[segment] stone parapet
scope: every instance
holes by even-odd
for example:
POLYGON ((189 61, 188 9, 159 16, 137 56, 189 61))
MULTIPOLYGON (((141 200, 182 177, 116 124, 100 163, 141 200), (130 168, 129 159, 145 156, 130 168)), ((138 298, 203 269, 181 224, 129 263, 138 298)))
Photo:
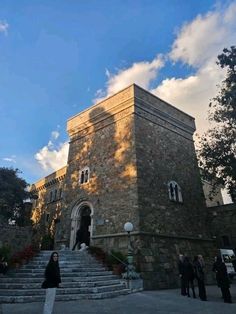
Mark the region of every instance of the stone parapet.
POLYGON ((32 235, 33 237, 32 229, 29 225, 29 227, 21 227, 10 225, 0 224, 0 231, 1 229, 0 238, 0 247, 5 246, 9 246, 11 251, 11 255, 23 249, 32 243, 32 235))

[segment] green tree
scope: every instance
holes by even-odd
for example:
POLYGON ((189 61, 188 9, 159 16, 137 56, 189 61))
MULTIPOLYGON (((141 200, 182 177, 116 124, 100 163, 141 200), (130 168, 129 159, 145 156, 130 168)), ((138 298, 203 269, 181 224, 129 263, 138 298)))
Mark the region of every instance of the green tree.
POLYGON ((26 191, 28 185, 25 180, 19 177, 20 171, 17 169, 10 168, 0 167, 0 215, 2 220, 6 222, 11 220, 15 220, 17 224, 21 226, 24 225, 29 224, 30 218, 29 207, 26 207, 24 201, 29 197, 30 193, 26 191))
POLYGON ((206 179, 212 182, 214 186, 224 185, 230 194, 233 201, 236 202, 236 46, 233 46, 228 49, 224 49, 222 54, 219 55, 217 63, 226 73, 225 78, 221 83, 220 90, 217 96, 212 101, 209 106, 210 108, 208 120, 213 122, 213 127, 206 132, 201 138, 198 152, 200 167, 202 169, 203 175, 206 179))

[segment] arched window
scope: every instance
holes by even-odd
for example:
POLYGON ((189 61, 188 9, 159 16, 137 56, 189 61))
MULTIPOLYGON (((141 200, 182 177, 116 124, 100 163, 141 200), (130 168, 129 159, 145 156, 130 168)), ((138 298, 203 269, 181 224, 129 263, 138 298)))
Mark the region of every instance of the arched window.
POLYGON ((58 200, 57 199, 57 189, 55 189, 54 192, 54 201, 58 200))
POLYGON ((80 172, 79 179, 79 183, 82 184, 88 183, 90 178, 90 171, 89 167, 87 167, 83 168, 80 172))
POLYGON ((173 201, 181 203, 183 202, 182 194, 181 189, 177 182, 174 181, 170 181, 168 184, 168 188, 169 198, 172 202, 173 201))
POLYGON ((60 188, 59 191, 59 199, 63 198, 62 197, 62 188, 60 188))
POLYGON ((53 200, 53 191, 50 191, 50 195, 49 202, 52 202, 53 200))

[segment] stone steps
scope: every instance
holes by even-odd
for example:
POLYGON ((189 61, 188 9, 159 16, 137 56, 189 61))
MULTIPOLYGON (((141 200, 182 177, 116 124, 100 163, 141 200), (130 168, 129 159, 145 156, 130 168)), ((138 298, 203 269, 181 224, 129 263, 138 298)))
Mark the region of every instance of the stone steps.
MULTIPOLYGON (((67 277, 63 278, 63 282, 90 282, 106 280, 110 280, 116 278, 117 280, 117 276, 113 275, 103 275, 105 276, 100 276, 92 277, 94 276, 86 277, 72 277, 74 278, 67 277)), ((15 283, 16 281, 16 280, 14 277, 8 277, 4 276, 6 277, 1 278, 1 282, 8 283, 15 283)), ((41 282, 44 280, 43 275, 42 277, 32 278, 30 278, 30 282, 41 282)), ((21 277, 16 279, 19 284, 20 283, 25 282, 29 282, 29 278, 21 277)))
MULTIPOLYGON (((92 275, 95 276, 111 275, 112 273, 112 271, 100 271, 86 272, 80 271, 82 272, 75 272, 70 271, 66 272, 61 272, 61 277, 72 277, 77 276, 84 277, 92 275)), ((32 278, 30 277, 38 278, 42 278, 43 276, 43 272, 39 273, 32 272, 24 273, 16 272, 18 273, 11 273, 10 276, 12 278, 32 278)))
MULTIPOLYGON (((89 267, 84 268, 82 267, 60 267, 61 272, 65 273, 74 272, 95 272, 106 271, 108 270, 104 267, 89 268, 89 267)), ((27 268, 29 269, 20 269, 12 274, 16 274, 31 273, 37 273, 44 274, 45 267, 41 269, 27 268)), ((11 274, 12 273, 8 274, 11 275, 11 274)))
MULTIPOLYGON (((90 281, 78 282, 64 282, 60 284, 60 287, 63 288, 70 287, 68 288, 85 287, 92 287, 103 286, 116 285, 120 283, 120 280, 116 279, 115 280, 99 281, 94 281, 88 282, 90 281)), ((0 283, 0 289, 40 289, 42 284, 41 281, 40 282, 30 283, 0 283)))
MULTIPOLYGON (((94 293, 109 292, 119 290, 125 286, 121 283, 120 283, 116 285, 112 285, 104 287, 88 287, 76 288, 58 288, 57 291, 59 295, 64 294, 83 294, 94 293)), ((22 296, 45 295, 45 290, 43 289, 34 288, 32 289, 0 289, 0 295, 3 296, 13 295, 16 296, 22 296)))
MULTIPOLYGON (((97 299, 114 297, 120 295, 129 293, 129 290, 125 288, 125 283, 121 281, 118 277, 114 275, 85 251, 86 252, 59 251, 59 262, 60 266, 62 283, 57 290, 56 300, 60 300, 97 299)), ((41 252, 33 261, 14 271, 10 271, 7 275, 1 278, 0 287, 0 302, 5 303, 36 302, 45 300, 45 289, 41 289, 41 286, 44 279, 44 271, 49 259, 51 252, 41 252)))
MULTIPOLYGON (((128 294, 130 290, 126 289, 122 289, 122 290, 107 292, 100 293, 86 294, 71 294, 65 295, 67 294, 61 294, 61 295, 57 293, 56 297, 56 301, 69 301, 83 299, 99 299, 116 297, 122 295, 128 294)), ((0 297, 0 301, 3 303, 22 303, 39 302, 43 302, 45 299, 45 295, 39 295, 35 296, 2 296, 0 297)))

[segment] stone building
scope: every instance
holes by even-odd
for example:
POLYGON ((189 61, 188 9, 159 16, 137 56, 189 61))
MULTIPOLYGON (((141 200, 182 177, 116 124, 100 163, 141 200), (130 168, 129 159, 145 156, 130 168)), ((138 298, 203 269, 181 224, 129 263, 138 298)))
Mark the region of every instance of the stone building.
POLYGON ((135 226, 131 236, 137 266, 143 277, 145 288, 163 288, 173 286, 178 282, 177 259, 179 252, 191 256, 202 253, 205 257, 207 262, 211 263, 214 250, 214 242, 207 227, 208 218, 202 186, 192 137, 195 130, 195 119, 136 85, 132 85, 69 119, 67 125, 70 142, 67 166, 36 183, 31 187, 39 196, 33 215, 37 216, 36 212, 43 214, 42 218, 38 223, 52 229, 55 234, 55 247, 59 248, 63 244, 71 248, 75 242, 76 230, 83 225, 90 233, 90 245, 102 247, 106 251, 113 249, 126 252, 127 248, 127 236, 122 227, 128 220, 135 226))
POLYGON ((220 206, 216 206, 208 208, 208 223, 212 238, 216 238, 216 243, 218 248, 234 249, 236 254, 236 204, 227 204, 220 206))

